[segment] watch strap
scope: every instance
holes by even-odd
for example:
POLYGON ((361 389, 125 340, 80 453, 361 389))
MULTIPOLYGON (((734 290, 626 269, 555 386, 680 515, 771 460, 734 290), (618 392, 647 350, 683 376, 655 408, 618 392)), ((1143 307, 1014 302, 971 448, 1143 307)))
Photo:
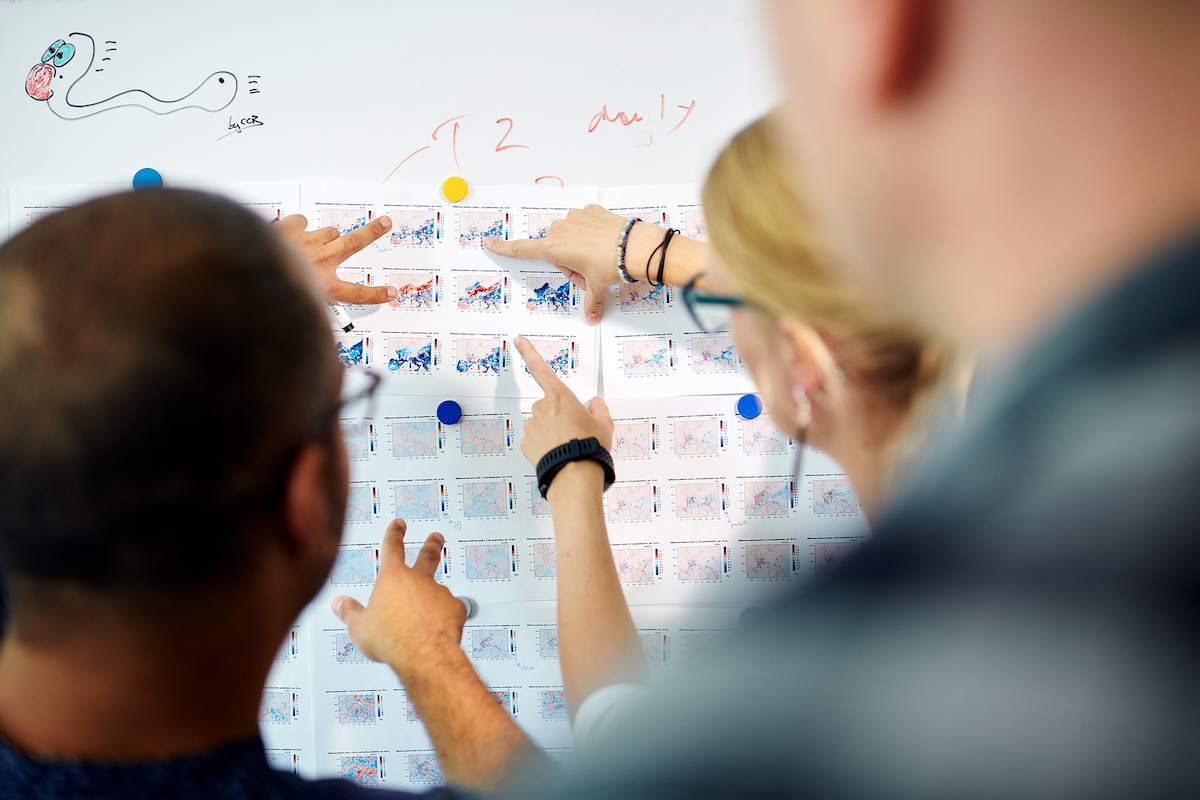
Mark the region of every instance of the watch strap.
POLYGON ((607 450, 601 445, 596 437, 590 437, 586 439, 573 439, 551 450, 540 459, 536 468, 539 491, 544 500, 554 478, 565 465, 574 461, 585 460, 592 460, 601 465, 605 474, 604 491, 608 489, 615 480, 615 470, 611 456, 607 450))

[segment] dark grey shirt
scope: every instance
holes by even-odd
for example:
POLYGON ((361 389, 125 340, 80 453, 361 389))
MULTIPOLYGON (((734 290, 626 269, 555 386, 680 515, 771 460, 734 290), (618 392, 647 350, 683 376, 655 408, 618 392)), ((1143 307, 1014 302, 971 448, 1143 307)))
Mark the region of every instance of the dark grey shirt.
POLYGON ((620 734, 565 787, 544 788, 544 794, 577 797, 854 797, 869 798, 1198 797, 1200 784, 1200 238, 1146 261, 1145 268, 1071 316, 1012 366, 1007 377, 981 396, 967 425, 939 450, 866 547, 841 573, 769 611, 732 637, 725 654, 625 717, 620 734))
POLYGON ((29 758, 0 742, 0 799, 46 800, 197 800, 212 798, 227 800, 271 800, 289 798, 300 800, 397 800, 421 797, 430 800, 448 800, 456 795, 443 789, 419 795, 362 787, 345 780, 306 781, 288 772, 272 770, 268 764, 261 740, 255 737, 193 756, 143 763, 85 764, 74 762, 50 762, 29 758))

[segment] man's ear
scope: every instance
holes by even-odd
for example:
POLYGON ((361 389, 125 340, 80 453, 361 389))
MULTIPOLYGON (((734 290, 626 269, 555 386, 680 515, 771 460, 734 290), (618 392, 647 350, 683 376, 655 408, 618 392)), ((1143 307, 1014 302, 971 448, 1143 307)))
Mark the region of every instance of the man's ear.
POLYGON ((298 555, 324 554, 338 545, 338 539, 330 536, 331 529, 337 530, 334 520, 340 521, 345 508, 333 508, 339 497, 344 507, 345 492, 331 492, 328 461, 330 455, 326 447, 309 442, 300 449, 289 472, 283 499, 282 513, 284 545, 298 555))
POLYGON ((866 96, 883 105, 894 105, 911 99, 927 85, 939 55, 943 39, 941 35, 948 11, 945 0, 856 0, 859 33, 855 55, 859 70, 859 77, 866 96))

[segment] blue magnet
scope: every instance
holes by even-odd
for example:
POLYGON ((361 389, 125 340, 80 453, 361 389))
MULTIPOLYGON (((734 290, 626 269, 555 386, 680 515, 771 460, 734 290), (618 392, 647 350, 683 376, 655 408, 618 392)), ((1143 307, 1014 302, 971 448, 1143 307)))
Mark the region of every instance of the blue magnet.
POLYGON ((745 394, 737 400, 736 409, 738 414, 746 419, 754 419, 761 415, 763 407, 761 400, 755 394, 745 394))
POLYGON ((149 188, 161 188, 163 184, 162 176, 155 170, 151 168, 142 168, 135 173, 132 182, 132 186, 134 190, 149 188))
POLYGON ((447 400, 438 405, 436 413, 438 420, 442 423, 448 425, 457 423, 460 419, 462 415, 462 410, 460 404, 451 400, 447 400))

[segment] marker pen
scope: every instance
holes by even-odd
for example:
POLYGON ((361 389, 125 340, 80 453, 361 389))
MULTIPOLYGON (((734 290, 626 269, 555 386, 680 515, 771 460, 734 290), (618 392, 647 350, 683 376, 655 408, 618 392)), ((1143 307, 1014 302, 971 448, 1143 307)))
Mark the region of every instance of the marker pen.
POLYGON ((339 304, 330 300, 327 304, 328 309, 336 324, 340 327, 343 332, 349 332, 354 329, 354 324, 344 312, 339 304))

